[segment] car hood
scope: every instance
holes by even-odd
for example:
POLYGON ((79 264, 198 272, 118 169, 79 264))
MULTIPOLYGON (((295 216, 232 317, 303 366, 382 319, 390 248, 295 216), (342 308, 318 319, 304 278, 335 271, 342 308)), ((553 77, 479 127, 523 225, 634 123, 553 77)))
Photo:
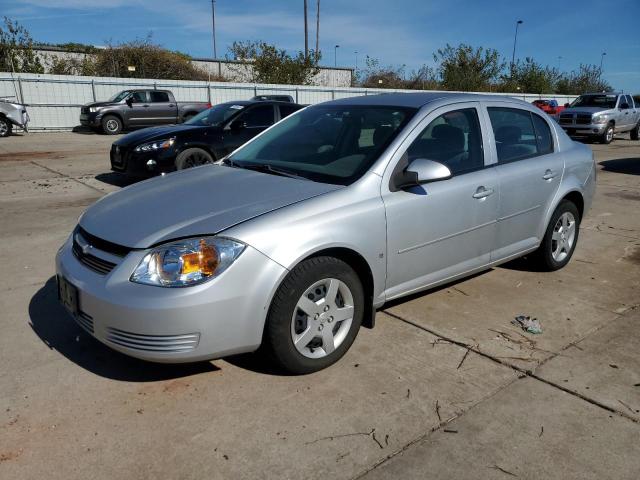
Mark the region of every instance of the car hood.
POLYGON ((568 108, 563 110, 562 113, 575 113, 588 114, 592 114, 608 110, 612 110, 613 109, 602 107, 571 107, 573 108, 568 108))
POLYGON ((126 147, 129 146, 138 145, 144 142, 169 138, 179 133, 188 132, 193 132, 210 128, 203 126, 179 124, 181 125, 170 125, 146 128, 134 131, 125 135, 114 142, 114 145, 126 147))
POLYGON ((86 210, 79 220, 79 225, 89 233, 104 240, 131 248, 145 248, 174 239, 192 236, 216 234, 235 225, 268 212, 344 187, 285 177, 218 165, 206 165, 147 180, 107 195, 86 210))
POLYGON ((83 107, 105 107, 123 105, 123 103, 117 102, 113 102, 105 101, 103 102, 92 102, 84 104, 83 107))

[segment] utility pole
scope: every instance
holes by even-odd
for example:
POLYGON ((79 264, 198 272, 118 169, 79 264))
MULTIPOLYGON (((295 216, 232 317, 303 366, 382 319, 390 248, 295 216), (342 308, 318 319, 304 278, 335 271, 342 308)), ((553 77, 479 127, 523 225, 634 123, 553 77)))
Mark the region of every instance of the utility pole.
MULTIPOLYGON (((211 0, 212 10, 212 38, 213 54, 213 58, 215 62, 217 59, 216 36, 215 31, 215 0, 211 0)), ((218 76, 221 76, 221 65, 219 61, 218 62, 218 76)))
POLYGON ((304 24, 305 46, 305 61, 306 59, 307 61, 309 52, 308 51, 308 33, 307 4, 307 0, 304 0, 304 24))
POLYGON ((339 45, 335 45, 334 50, 334 67, 337 67, 337 49, 341 46, 339 45))
POLYGON ((317 5, 316 26, 316 42, 315 49, 316 61, 316 65, 318 64, 319 58, 319 40, 320 18, 320 0, 317 0, 317 5))
POLYGON ((515 63, 515 56, 517 39, 518 29, 519 25, 523 23, 523 21, 521 20, 517 20, 516 25, 516 27, 514 39, 514 43, 512 56, 511 69, 511 76, 513 76, 513 72, 515 63))
POLYGON ((605 55, 606 57, 606 52, 602 52, 601 57, 600 66, 599 70, 601 75, 603 67, 603 60, 605 55))

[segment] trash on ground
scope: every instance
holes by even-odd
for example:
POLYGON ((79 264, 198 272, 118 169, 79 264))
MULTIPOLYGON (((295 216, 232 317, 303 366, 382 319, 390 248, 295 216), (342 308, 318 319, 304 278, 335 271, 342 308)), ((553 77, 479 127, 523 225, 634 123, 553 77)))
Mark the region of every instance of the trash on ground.
POLYGON ((531 318, 530 316, 522 315, 517 315, 511 323, 514 325, 518 326, 528 333, 537 334, 542 334, 542 328, 540 322, 535 318, 531 318))

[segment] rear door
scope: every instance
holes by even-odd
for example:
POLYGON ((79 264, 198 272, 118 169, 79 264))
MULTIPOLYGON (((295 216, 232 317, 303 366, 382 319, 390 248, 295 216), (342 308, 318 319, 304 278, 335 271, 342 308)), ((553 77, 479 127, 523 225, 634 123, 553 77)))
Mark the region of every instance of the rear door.
POLYGON ((225 155, 233 151, 275 123, 275 118, 276 112, 273 103, 261 103, 248 108, 232 121, 225 129, 223 137, 223 146, 225 155))
POLYGON ((150 100, 148 109, 149 124, 155 125, 158 124, 165 124, 176 123, 177 113, 177 105, 171 95, 166 91, 149 91, 150 100))
POLYGON ((492 261, 506 258, 536 247, 540 242, 546 227, 543 223, 560 183, 563 174, 564 164, 561 155, 557 153, 557 142, 550 122, 543 116, 525 109, 515 107, 511 104, 492 102, 487 104, 486 110, 492 127, 493 141, 492 145, 498 161, 496 169, 498 175, 500 190, 495 247, 492 256, 492 261))

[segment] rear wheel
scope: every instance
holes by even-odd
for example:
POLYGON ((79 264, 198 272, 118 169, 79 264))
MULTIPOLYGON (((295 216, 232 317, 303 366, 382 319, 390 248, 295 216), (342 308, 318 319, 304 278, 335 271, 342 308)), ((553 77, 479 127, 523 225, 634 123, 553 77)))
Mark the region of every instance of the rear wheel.
POLYGON ((554 212, 549 223, 543 239, 538 250, 534 253, 533 259, 541 270, 554 271, 562 268, 568 263, 572 256, 576 246, 579 234, 580 216, 577 208, 574 203, 568 200, 562 200, 554 212))
POLYGON ((363 318, 364 296, 363 289, 358 276, 352 268, 344 262, 333 257, 315 257, 302 262, 289 273, 276 293, 272 302, 265 327, 262 349, 268 353, 276 365, 285 371, 295 374, 306 374, 325 368, 339 360, 351 346, 356 337, 363 318))
POLYGON ((101 122, 102 129, 105 133, 109 135, 113 135, 117 134, 121 132, 123 127, 122 122, 119 118, 113 115, 106 115, 101 122))
POLYGON ((631 130, 630 134, 630 138, 633 140, 639 140, 640 138, 640 122, 638 122, 635 127, 631 130))
POLYGON ((191 148, 183 151, 177 156, 175 164, 177 170, 181 170, 198 166, 213 163, 214 159, 210 153, 200 148, 191 148))
POLYGON ((11 135, 12 129, 12 125, 6 118, 0 117, 0 137, 7 137, 11 135))
POLYGON ((614 137, 614 129, 613 125, 608 125, 602 135, 600 139, 601 143, 605 144, 609 144, 613 141, 614 137))

